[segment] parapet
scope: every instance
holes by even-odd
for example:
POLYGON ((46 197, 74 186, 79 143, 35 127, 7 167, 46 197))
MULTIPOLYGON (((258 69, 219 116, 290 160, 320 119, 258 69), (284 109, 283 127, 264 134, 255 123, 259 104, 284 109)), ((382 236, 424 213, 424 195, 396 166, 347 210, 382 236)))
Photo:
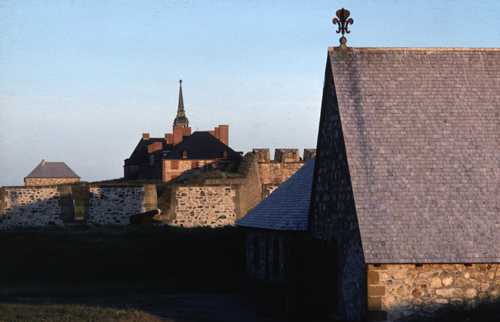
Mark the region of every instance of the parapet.
POLYGON ((270 162, 270 154, 269 149, 253 149, 253 154, 254 154, 257 161, 258 162, 270 162))
POLYGON ((279 162, 287 163, 290 162, 299 162, 300 160, 299 150, 297 149, 275 149, 275 152, 274 161, 279 162))
POLYGON ((308 161, 313 158, 316 154, 316 149, 304 149, 303 160, 307 162, 308 161))
POLYGON ((261 149, 253 149, 252 153, 255 155, 256 160, 260 163, 271 162, 271 161, 284 163, 299 162, 307 162, 316 155, 316 149, 304 149, 304 154, 302 159, 299 154, 299 149, 275 149, 274 161, 270 159, 270 149, 261 149))

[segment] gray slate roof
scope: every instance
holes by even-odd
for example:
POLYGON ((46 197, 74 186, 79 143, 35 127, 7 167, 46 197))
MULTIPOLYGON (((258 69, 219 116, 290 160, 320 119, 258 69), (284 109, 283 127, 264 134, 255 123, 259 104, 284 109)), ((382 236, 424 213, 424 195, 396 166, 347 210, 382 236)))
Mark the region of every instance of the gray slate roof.
POLYGON ((354 48, 346 53, 330 49, 329 53, 345 141, 355 203, 366 263, 500 262, 500 49, 431 48, 427 49, 399 48, 354 48))
POLYGON ((303 231, 307 230, 308 219, 314 171, 315 158, 313 157, 286 181, 236 223, 239 226, 286 231, 303 231))
POLYGON ((81 178, 72 170, 63 162, 42 162, 25 178, 81 178))

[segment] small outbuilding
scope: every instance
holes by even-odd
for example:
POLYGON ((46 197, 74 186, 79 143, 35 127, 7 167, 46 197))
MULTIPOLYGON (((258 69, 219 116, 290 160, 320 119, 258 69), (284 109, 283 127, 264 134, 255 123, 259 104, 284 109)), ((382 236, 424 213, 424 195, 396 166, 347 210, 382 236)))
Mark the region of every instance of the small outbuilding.
POLYGON ((26 186, 42 186, 62 184, 72 183, 80 181, 80 177, 70 168, 63 162, 47 162, 43 159, 41 162, 24 180, 26 186))

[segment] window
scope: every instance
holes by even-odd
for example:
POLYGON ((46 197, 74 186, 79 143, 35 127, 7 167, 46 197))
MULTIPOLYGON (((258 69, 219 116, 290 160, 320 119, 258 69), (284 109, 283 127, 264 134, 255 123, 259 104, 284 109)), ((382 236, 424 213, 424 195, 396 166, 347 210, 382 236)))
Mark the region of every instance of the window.
POLYGON ((178 169, 179 167, 178 160, 172 160, 171 163, 171 169, 178 169))
POLYGON ((192 161, 191 168, 194 169, 198 169, 199 167, 199 161, 192 161))

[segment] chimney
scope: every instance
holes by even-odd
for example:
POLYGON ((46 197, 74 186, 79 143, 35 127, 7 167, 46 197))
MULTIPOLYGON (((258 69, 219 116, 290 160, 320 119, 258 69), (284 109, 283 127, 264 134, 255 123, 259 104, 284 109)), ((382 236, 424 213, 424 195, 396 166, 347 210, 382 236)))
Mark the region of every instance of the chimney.
POLYGON ((179 125, 174 125, 173 128, 173 145, 175 146, 181 142, 182 142, 183 138, 183 127, 179 125))
POLYGON ((226 145, 230 145, 228 143, 228 125, 219 125, 218 129, 219 135, 219 140, 226 145))
POLYGON ((42 163, 43 166, 45 164, 45 160, 43 158, 41 163, 42 163))
POLYGON ((173 144, 173 134, 169 133, 170 134, 165 134, 165 138, 166 144, 173 144))
POLYGON ((145 140, 149 140, 150 138, 150 137, 149 133, 143 133, 142 135, 142 139, 145 140))

